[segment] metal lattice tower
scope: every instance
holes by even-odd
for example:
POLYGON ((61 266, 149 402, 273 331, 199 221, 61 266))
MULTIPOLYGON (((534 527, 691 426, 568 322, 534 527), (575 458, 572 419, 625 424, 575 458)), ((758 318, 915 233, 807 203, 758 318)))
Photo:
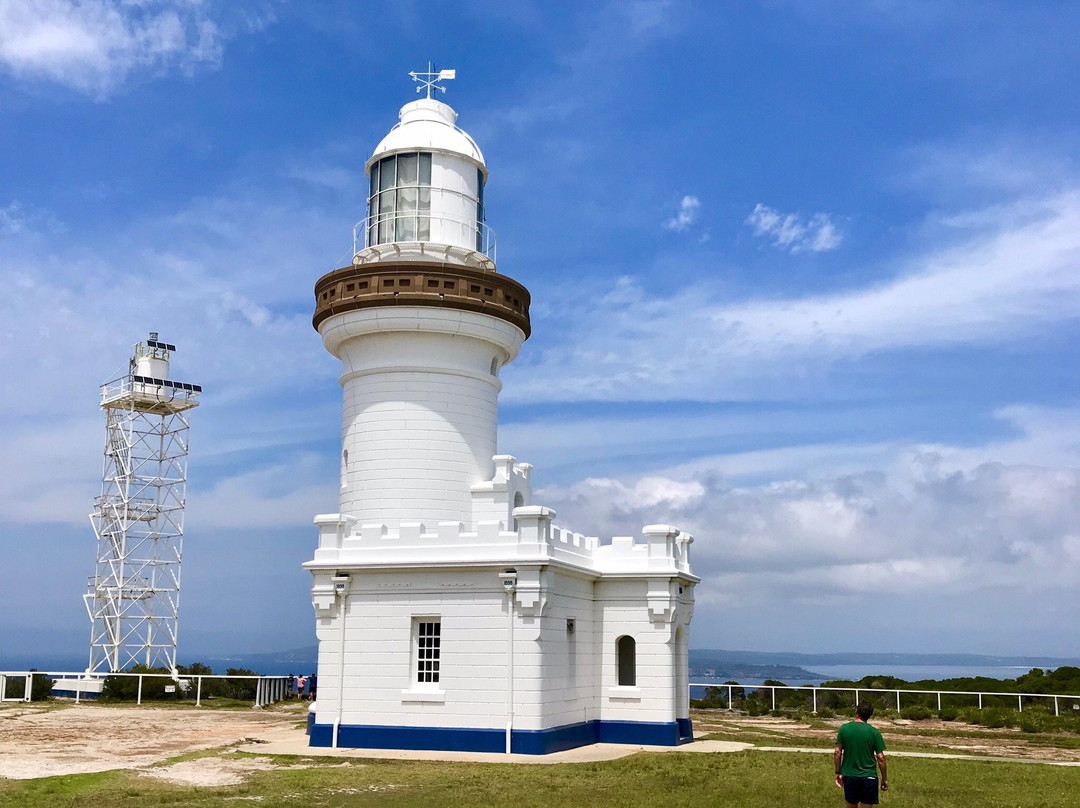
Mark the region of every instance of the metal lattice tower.
POLYGON ((102 386, 102 406, 106 414, 106 435, 101 493, 91 518, 97 538, 95 573, 84 598, 92 624, 88 671, 121 671, 136 663, 175 671, 190 410, 197 406, 201 386, 169 380, 169 358, 176 346, 159 341, 156 331, 134 347, 127 374, 102 386))

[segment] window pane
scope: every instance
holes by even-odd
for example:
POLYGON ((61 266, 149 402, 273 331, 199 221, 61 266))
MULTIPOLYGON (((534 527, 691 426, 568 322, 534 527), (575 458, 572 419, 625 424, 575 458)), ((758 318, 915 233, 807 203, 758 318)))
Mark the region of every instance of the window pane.
POLYGON ((432 155, 429 153, 419 153, 419 184, 425 186, 430 186, 431 182, 431 163, 432 155))
MULTIPOLYGON (((430 220, 428 216, 422 215, 417 218, 416 236, 417 240, 424 241, 430 240, 430 220)), ((420 187, 418 190, 418 199, 417 208, 419 212, 424 213, 429 212, 431 208, 431 189, 428 187, 420 187)))
POLYGON ((397 204, 395 220, 396 228, 396 240, 403 241, 416 241, 417 222, 415 213, 417 204, 417 188, 400 187, 397 192, 397 204))
POLYGON ((379 162, 377 162, 372 165, 370 172, 369 197, 374 196, 378 189, 379 162))
POLYGON ((636 644, 634 638, 627 636, 622 636, 617 640, 616 649, 617 680, 619 686, 636 686, 636 644))
POLYGON ((383 192, 379 195, 379 212, 387 215, 392 214, 394 208, 395 192, 391 190, 383 192))
POLYGON ((395 158, 393 156, 380 161, 380 175, 379 184, 380 190, 385 190, 393 187, 395 180, 395 158))
POLYGON ((418 189, 415 187, 402 187, 397 190, 397 205, 396 209, 399 213, 413 213, 417 210, 418 194, 418 189))
POLYGON ((397 156, 398 185, 417 185, 417 154, 403 154, 397 156))

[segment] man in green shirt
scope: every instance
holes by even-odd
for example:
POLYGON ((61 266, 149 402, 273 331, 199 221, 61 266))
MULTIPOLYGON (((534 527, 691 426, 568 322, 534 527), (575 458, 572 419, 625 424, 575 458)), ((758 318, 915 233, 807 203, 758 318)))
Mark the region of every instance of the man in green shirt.
POLYGON ((869 703, 861 702, 856 707, 856 720, 842 725, 839 730, 834 750, 834 766, 836 777, 836 785, 844 790, 847 808, 875 805, 879 803, 877 769, 880 768, 880 790, 885 792, 888 788, 884 741, 880 732, 867 722, 873 713, 873 708, 869 703))

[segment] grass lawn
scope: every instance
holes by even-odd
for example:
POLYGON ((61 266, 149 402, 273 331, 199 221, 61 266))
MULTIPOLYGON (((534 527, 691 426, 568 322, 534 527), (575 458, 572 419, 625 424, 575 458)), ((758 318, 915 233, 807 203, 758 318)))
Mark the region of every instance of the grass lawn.
MULTIPOLYGON (((362 760, 348 762, 274 757, 275 769, 253 772, 242 785, 195 788, 164 783, 127 771, 15 781, 0 781, 0 806, 15 808, 143 808, 147 806, 305 806, 384 806, 416 808, 422 806, 548 808, 606 806, 632 808, 727 806, 734 808, 771 808, 843 805, 841 792, 833 785, 831 757, 793 753, 752 752, 711 754, 677 753, 643 753, 615 761, 589 764, 526 765, 362 760)), ((1080 792, 1080 769, 1033 764, 899 758, 890 760, 891 789, 881 803, 916 808, 970 808, 976 806, 1019 808, 1074 804, 1080 792)), ((203 759, 240 756, 211 754, 203 759)))

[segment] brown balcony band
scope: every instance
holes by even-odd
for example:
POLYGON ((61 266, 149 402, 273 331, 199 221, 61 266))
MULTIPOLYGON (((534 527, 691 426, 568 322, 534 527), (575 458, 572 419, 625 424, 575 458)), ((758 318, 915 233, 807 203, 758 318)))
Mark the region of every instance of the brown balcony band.
POLYGON ((349 311, 375 307, 406 306, 426 306, 458 309, 487 314, 506 321, 520 328, 527 339, 531 332, 529 316, 530 295, 525 287, 513 279, 497 273, 438 263, 400 261, 344 267, 326 274, 315 283, 316 306, 312 322, 316 330, 329 317, 349 311))

